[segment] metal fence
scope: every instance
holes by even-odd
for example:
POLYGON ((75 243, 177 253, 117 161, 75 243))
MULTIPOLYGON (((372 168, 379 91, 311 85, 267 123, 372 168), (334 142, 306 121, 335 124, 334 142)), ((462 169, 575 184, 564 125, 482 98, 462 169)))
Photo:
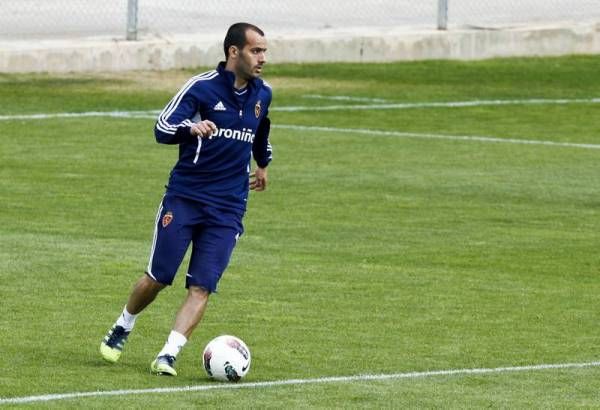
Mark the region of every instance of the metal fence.
POLYGON ((315 32, 326 34, 332 31, 354 32, 358 30, 417 29, 492 27, 496 28, 516 25, 550 23, 561 21, 577 22, 588 21, 600 21, 600 0, 353 0, 289 0, 239 0, 235 2, 214 0, 0 0, 0 39, 35 39, 101 37, 138 39, 195 33, 221 33, 227 26, 236 21, 248 21, 259 25, 270 34, 315 32))

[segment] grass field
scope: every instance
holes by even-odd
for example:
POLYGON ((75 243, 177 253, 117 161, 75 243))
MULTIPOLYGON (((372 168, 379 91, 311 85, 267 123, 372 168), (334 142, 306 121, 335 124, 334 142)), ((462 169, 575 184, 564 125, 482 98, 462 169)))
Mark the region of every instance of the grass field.
POLYGON ((202 323, 178 359, 178 378, 150 376, 149 364, 163 344, 185 291, 182 274, 139 319, 119 364, 104 364, 98 353, 99 342, 120 311, 133 284, 146 267, 156 209, 177 153, 176 147, 155 144, 152 115, 122 116, 27 117, 33 114, 85 113, 95 111, 149 111, 160 110, 193 71, 91 75, 0 75, 0 294, 2 310, 0 317, 0 404, 4 407, 166 408, 211 407, 284 408, 288 407, 359 408, 445 407, 539 408, 600 407, 600 366, 428 376, 206 390, 82 397, 17 405, 6 399, 47 394, 191 386, 220 386, 206 378, 201 367, 201 350, 212 337, 226 332, 243 338, 253 352, 252 368, 244 383, 372 374, 377 375, 444 370, 594 362, 600 360, 600 56, 390 64, 270 65, 264 76, 274 87, 272 143, 275 149, 268 191, 251 195, 245 231, 202 323), (464 101, 475 102, 459 107, 437 104, 464 101), (425 106, 403 107, 399 103, 421 103, 425 106))

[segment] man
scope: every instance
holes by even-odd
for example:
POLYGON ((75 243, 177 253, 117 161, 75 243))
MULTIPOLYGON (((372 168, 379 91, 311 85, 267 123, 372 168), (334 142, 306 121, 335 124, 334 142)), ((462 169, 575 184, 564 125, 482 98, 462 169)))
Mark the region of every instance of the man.
POLYGON ((151 303, 162 289, 171 284, 187 249, 192 244, 191 258, 186 276, 187 295, 176 316, 173 328, 164 346, 151 365, 151 373, 176 376, 175 359, 202 318, 210 294, 216 290, 217 284, 228 263, 234 247, 243 230, 242 219, 245 212, 249 189, 262 192, 267 186, 267 166, 271 159, 271 147, 268 140, 270 125, 268 110, 272 96, 270 87, 260 79, 265 60, 266 42, 262 29, 247 23, 236 23, 229 28, 224 41, 225 62, 220 62, 216 69, 191 78, 166 106, 159 116, 154 131, 158 143, 179 144, 179 158, 171 173, 165 194, 158 210, 149 263, 145 273, 136 283, 123 311, 102 342, 100 348, 103 358, 110 362, 118 361, 138 314, 151 303), (250 174, 251 153, 258 167, 250 174))

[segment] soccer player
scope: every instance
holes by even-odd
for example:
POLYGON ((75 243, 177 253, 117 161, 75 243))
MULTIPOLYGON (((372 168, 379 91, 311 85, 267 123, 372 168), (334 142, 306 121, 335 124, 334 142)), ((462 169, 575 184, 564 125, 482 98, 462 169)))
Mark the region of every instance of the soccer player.
POLYGON ((267 166, 271 160, 272 152, 268 139, 270 127, 268 111, 272 96, 271 87, 260 78, 265 63, 266 41, 262 29, 247 23, 236 23, 228 29, 224 42, 225 62, 219 63, 216 69, 191 78, 172 99, 160 114, 154 128, 155 137, 159 143, 179 145, 179 158, 171 172, 166 192, 158 208, 149 262, 144 275, 137 281, 122 312, 102 342, 100 348, 103 358, 111 363, 118 360, 139 313, 152 302, 161 290, 172 283, 188 247, 192 243, 192 253, 186 276, 187 294, 175 318, 173 327, 163 348, 151 364, 151 373, 176 376, 175 363, 178 354, 202 318, 210 294, 216 290, 217 284, 228 263, 234 247, 243 230, 242 219, 245 212, 249 190, 262 191, 267 187, 267 166), (251 155, 257 164, 255 171, 250 173, 251 155))

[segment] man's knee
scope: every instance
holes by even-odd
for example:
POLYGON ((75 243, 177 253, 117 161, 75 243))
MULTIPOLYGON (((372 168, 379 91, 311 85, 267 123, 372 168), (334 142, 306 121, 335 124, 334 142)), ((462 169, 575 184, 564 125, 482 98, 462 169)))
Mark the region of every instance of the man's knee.
POLYGON ((208 299, 210 292, 206 289, 200 286, 189 286, 188 289, 188 295, 191 297, 198 299, 208 299))
POLYGON ((157 293, 166 287, 166 285, 159 282, 147 274, 144 274, 143 276, 138 283, 139 285, 149 291, 153 291, 157 293))

